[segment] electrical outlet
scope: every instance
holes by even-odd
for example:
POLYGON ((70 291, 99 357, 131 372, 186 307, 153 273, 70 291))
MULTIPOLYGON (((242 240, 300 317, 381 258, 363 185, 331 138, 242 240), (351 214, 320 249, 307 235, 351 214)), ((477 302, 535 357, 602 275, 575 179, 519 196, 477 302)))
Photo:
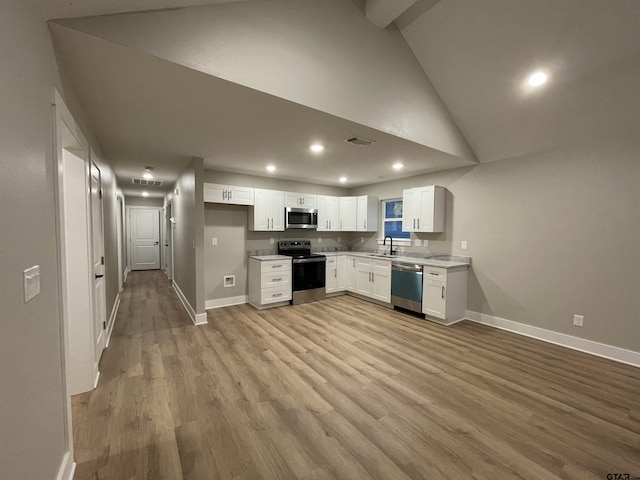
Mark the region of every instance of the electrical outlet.
POLYGON ((235 275, 228 275, 223 277, 223 286, 226 287, 234 287, 235 285, 235 275))
POLYGON ((341 242, 341 237, 337 237, 337 242, 341 242))
POLYGON ((466 240, 463 240, 461 243, 461 248, 464 250, 466 250, 468 246, 466 240))
POLYGON ((583 327, 584 320, 584 316, 580 315, 574 315, 573 320, 573 324, 574 326, 583 327))
POLYGON ((422 246, 422 241, 420 239, 416 239, 414 240, 414 244, 417 248, 418 247, 422 246))
POLYGON ((37 265, 23 271, 24 302, 26 303, 36 296, 40 293, 40 267, 37 265))
POLYGON ((365 243, 365 241, 364 237, 361 237, 360 241, 361 239, 361 243, 365 243))
POLYGON ((211 240, 211 245, 213 246, 217 246, 218 244, 218 239, 214 237, 211 240))
POLYGON ((269 243, 273 245, 275 241, 275 240, 272 236, 269 241, 271 242, 269 243))
POLYGON ((320 237, 318 237, 318 243, 322 243, 322 238, 320 237))

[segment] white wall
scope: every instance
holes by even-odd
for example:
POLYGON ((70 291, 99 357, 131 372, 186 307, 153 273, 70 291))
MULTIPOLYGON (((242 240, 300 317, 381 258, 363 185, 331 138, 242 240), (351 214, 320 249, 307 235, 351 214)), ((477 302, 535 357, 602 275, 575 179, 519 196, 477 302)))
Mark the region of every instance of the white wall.
POLYGON ((14 480, 55 479, 65 451, 65 428, 61 340, 58 294, 59 290, 53 185, 53 149, 52 114, 53 86, 60 87, 47 26, 39 11, 29 0, 0 0, 0 56, 3 60, 0 87, 0 189, 4 211, 0 247, 0 307, 2 312, 0 322, 0 477, 14 480), (23 300, 22 270, 34 265, 40 265, 41 294, 26 304, 23 300))

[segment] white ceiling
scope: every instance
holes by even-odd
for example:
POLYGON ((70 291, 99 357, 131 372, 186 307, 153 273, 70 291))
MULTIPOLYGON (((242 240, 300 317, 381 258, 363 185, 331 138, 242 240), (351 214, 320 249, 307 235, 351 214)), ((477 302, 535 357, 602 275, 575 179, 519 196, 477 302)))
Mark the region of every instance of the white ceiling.
MULTIPOLYGON (((55 46, 65 78, 70 79, 100 140, 105 156, 113 165, 121 186, 127 188, 131 175, 140 176, 145 165, 155 166, 157 175, 170 184, 194 156, 205 158, 205 168, 268 176, 263 169, 268 162, 278 165, 277 177, 336 186, 338 176, 348 175, 352 187, 420 173, 474 164, 473 153, 480 162, 509 158, 594 140, 637 136, 640 132, 640 3, 636 0, 481 0, 419 0, 387 30, 391 42, 397 27, 437 92, 474 152, 463 159, 396 136, 388 129, 373 128, 327 113, 327 109, 310 108, 221 78, 212 71, 208 75, 161 58, 146 43, 146 52, 134 42, 125 47, 66 26, 51 23, 55 46), (527 74, 540 67, 550 74, 549 84, 535 91, 523 87, 527 74), (341 143, 346 136, 358 135, 378 141, 372 148, 362 149, 341 143), (328 145, 326 153, 313 156, 305 147, 316 139, 328 145), (400 175, 390 170, 393 160, 402 160, 407 166, 400 175)), ((154 0, 113 1, 89 0, 75 4, 65 0, 42 1, 48 19, 200 4, 227 3, 222 1, 154 0)), ((358 79, 357 85, 366 93, 368 83, 358 79)), ((270 2, 252 2, 264 9, 270 2)), ((390 126, 402 119, 388 118, 390 126)), ((296 41, 288 45, 295 52, 296 41)))

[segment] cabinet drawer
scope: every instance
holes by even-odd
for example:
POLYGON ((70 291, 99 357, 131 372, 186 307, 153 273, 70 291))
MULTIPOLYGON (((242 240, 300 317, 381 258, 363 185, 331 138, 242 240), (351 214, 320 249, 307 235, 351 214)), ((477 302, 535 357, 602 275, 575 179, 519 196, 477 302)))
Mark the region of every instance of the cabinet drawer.
POLYGON ((424 280, 426 281, 431 280, 435 280, 441 282, 445 282, 446 284, 447 278, 447 270, 443 268, 436 267, 432 267, 424 266, 424 280))
POLYGON ((391 270, 391 263, 393 263, 389 260, 381 260, 373 259, 371 263, 371 266, 373 271, 382 272, 390 272, 391 270))
POLYGON ((263 288, 261 294, 261 304, 266 304, 284 301, 287 301, 291 299, 291 290, 290 286, 283 287, 278 285, 277 287, 263 288))
POLYGON ((290 285, 290 271, 280 272, 274 272, 270 271, 268 272, 263 272, 261 275, 261 284, 262 288, 277 287, 279 286, 290 285))
POLYGON ((269 272, 291 271, 291 260, 284 260, 282 261, 271 261, 261 262, 261 271, 263 274, 269 272))
POLYGON ((331 257, 327 256, 326 261, 326 266, 329 267, 335 268, 335 267, 337 263, 337 257, 331 257))

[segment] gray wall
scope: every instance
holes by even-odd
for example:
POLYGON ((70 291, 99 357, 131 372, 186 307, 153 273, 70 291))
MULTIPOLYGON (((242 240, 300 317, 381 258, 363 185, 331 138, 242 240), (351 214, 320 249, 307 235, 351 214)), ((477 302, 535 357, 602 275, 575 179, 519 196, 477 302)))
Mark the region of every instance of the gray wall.
POLYGON ((125 201, 127 206, 137 206, 160 207, 164 207, 164 200, 162 197, 158 198, 154 197, 146 197, 126 196, 125 201))
POLYGON ((640 236, 640 161, 640 143, 629 141, 595 145, 544 153, 354 189, 353 194, 375 194, 382 199, 400 196, 403 188, 433 184, 447 187, 447 228, 443 234, 419 234, 413 238, 429 239, 429 250, 467 255, 473 257, 467 309, 635 351, 640 351, 640 336, 638 332, 640 271, 638 267, 636 242, 640 236), (573 313, 585 315, 584 328, 573 327, 573 313), (468 240, 468 251, 460 248, 461 240, 468 240))
POLYGON ((204 277, 203 254, 204 230, 203 173, 203 160, 196 158, 179 178, 174 188, 179 190, 179 195, 172 195, 172 214, 175 219, 174 238, 174 280, 196 313, 204 313, 204 277))
POLYGON ((60 331, 61 321, 59 314, 57 248, 53 186, 52 94, 54 85, 61 89, 47 27, 38 9, 29 2, 1 0, 0 5, 0 56, 3 60, 0 88, 0 189, 4 211, 0 247, 0 303, 2 310, 0 327, 0 476, 10 480, 55 479, 65 449, 64 432, 65 425, 60 331), (34 265, 40 265, 41 294, 26 304, 23 300, 22 271, 34 265))

